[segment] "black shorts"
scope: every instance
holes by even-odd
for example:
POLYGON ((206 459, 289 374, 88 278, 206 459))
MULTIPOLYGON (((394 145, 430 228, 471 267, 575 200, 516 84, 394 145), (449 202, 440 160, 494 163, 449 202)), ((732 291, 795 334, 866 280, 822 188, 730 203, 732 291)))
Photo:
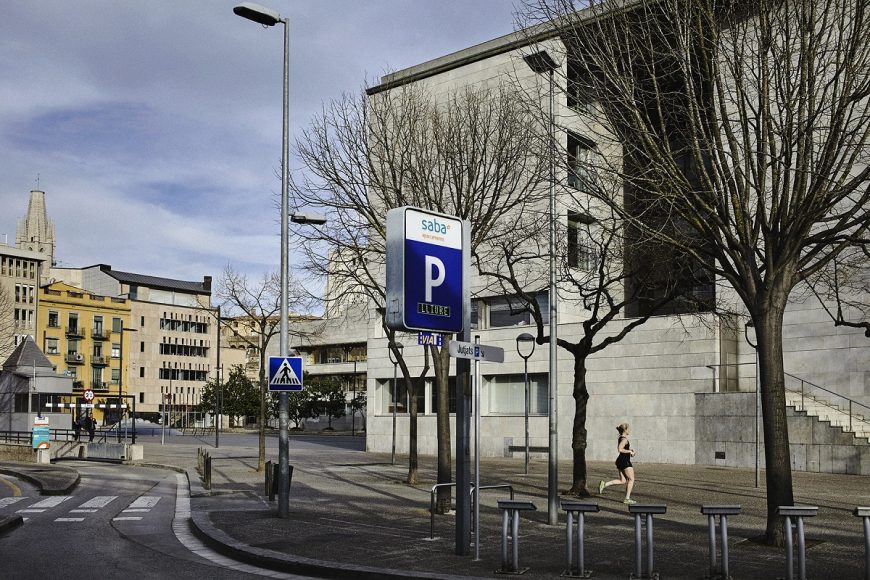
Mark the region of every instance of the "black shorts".
POLYGON ((624 471, 626 468, 633 467, 631 463, 630 455, 621 453, 615 462, 616 467, 620 471, 624 471))

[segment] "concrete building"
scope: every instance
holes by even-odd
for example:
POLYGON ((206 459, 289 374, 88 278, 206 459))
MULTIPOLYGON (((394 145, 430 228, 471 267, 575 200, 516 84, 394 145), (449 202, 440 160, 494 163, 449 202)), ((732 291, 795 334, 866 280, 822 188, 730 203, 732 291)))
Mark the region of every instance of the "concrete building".
MULTIPOLYGON (((613 460, 617 437, 616 424, 630 422, 637 440, 638 461, 753 466, 757 447, 756 384, 755 356, 745 318, 704 314, 657 316, 618 343, 588 358, 588 460, 613 460)), ((784 322, 785 365, 793 464, 798 469, 870 474, 870 428, 854 412, 851 420, 832 408, 846 400, 870 408, 870 346, 860 330, 836 327, 815 298, 802 298, 795 292, 784 322), (811 391, 828 403, 816 408, 800 398, 811 391), (841 426, 851 421, 854 428, 846 434, 841 426)), ((481 391, 482 453, 490 457, 517 454, 524 432, 523 361, 517 353, 517 335, 533 331, 528 313, 511 311, 506 298, 493 293, 477 280, 473 282, 475 332, 484 344, 505 348, 505 363, 484 365, 481 391)), ((497 83, 500 78, 512 80, 536 95, 547 80, 529 70, 522 57, 560 41, 540 38, 534 46, 522 34, 512 34, 388 75, 368 91, 371 97, 415 83, 437 99, 465 87, 497 83)), ((387 341, 377 316, 371 316, 367 332, 368 418, 367 447, 372 451, 389 452, 392 438, 392 380, 394 368, 387 355, 387 341)), ((556 94, 554 117, 559 120, 557 151, 568 151, 569 158, 557 163, 557 202, 561 231, 571 232, 571 203, 565 189, 577 186, 571 155, 582 155, 585 128, 595 123, 594 107, 577 106, 563 90, 556 94)), ((531 446, 541 448, 548 444, 548 349, 539 345, 529 360, 532 404, 530 414, 531 446)), ((558 457, 570 461, 574 412, 572 356, 560 348, 557 382, 558 457)), ((430 382, 420 396, 418 450, 425 454, 436 454, 434 399, 430 382)), ((578 338, 582 331, 583 310, 572 305, 570 286, 559 285, 559 337, 578 338)), ((399 335, 413 376, 423 368, 423 352, 414 335, 399 335)), ((408 450, 408 422, 400 386, 398 450, 408 450)), ((631 320, 628 312, 627 317, 613 321, 606 334, 614 335, 631 320)), ((567 78, 565 62, 556 78, 567 78)), ((764 465, 763 449, 758 458, 764 465)))
MULTIPOLYGON (((71 378, 73 382, 73 393, 79 402, 84 402, 83 395, 85 390, 92 390, 98 402, 118 394, 120 385, 126 395, 128 384, 119 385, 121 374, 121 354, 124 353, 124 364, 129 362, 131 354, 131 333, 121 334, 121 329, 130 325, 131 301, 123 296, 101 296, 62 282, 54 282, 40 287, 40 297, 37 334, 42 344, 43 351, 57 372, 71 378)), ((102 423, 106 422, 102 410, 98 410, 95 417, 102 423)))
POLYGON ((8 356, 23 339, 29 336, 35 336, 37 324, 38 290, 43 264, 46 260, 46 256, 38 252, 0 244, 0 358, 8 356))
POLYGON ((215 321, 216 312, 211 308, 211 277, 205 276, 201 282, 184 281, 113 270, 110 265, 100 264, 81 269, 82 288, 99 295, 129 298, 130 304, 130 330, 124 334, 130 336, 130 348, 124 352, 123 384, 127 392, 135 396, 137 413, 158 414, 163 397, 169 394, 179 415, 199 404, 203 384, 214 377, 217 355, 217 325, 215 321))

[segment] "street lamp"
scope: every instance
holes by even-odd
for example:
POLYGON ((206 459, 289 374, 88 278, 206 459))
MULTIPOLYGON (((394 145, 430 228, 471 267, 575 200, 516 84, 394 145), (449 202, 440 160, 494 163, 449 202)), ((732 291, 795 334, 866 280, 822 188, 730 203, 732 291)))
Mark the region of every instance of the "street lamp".
POLYGON ((529 425, 530 403, 530 388, 528 374, 528 360, 534 352, 536 344, 535 337, 528 333, 523 333, 516 337, 516 345, 518 354, 524 361, 524 397, 525 407, 524 411, 525 425, 525 451, 524 474, 528 475, 529 457, 529 425), (525 348, 529 351, 524 353, 525 348))
POLYGON ((118 391, 117 410, 118 414, 117 433, 117 439, 118 443, 121 443, 121 411, 122 391, 122 387, 124 372, 123 360, 124 344, 124 332, 137 332, 137 329, 126 328, 122 325, 120 329, 119 371, 118 391))
POLYGON ((755 434, 755 487, 759 488, 759 395, 759 369, 758 360, 757 337, 757 332, 755 344, 750 339, 749 335, 750 327, 755 332, 755 327, 754 323, 751 319, 745 323, 744 330, 745 338, 747 342, 755 351, 755 414, 755 426, 754 430, 755 434))
POLYGON ((389 358, 394 367, 393 386, 392 424, 392 441, 391 464, 395 466, 396 438, 397 412, 397 372, 398 358, 403 351, 404 345, 400 342, 393 341, 388 346, 388 350, 389 358), (394 348, 398 356, 394 357, 394 348))
MULTIPOLYGON (((288 196, 289 132, 289 19, 282 19, 277 11, 252 3, 246 2, 233 7, 234 13, 259 24, 270 27, 280 23, 284 25, 283 110, 282 129, 281 210, 280 313, 280 356, 288 356, 288 287, 289 283, 288 254, 289 201, 288 196)), ((289 440, 288 425, 289 399, 286 392, 280 392, 279 397, 279 473, 278 516, 284 518, 289 517, 289 440)))
POLYGON ((557 300, 555 249, 556 242, 555 152, 554 86, 554 73, 558 65, 545 50, 523 56, 527 65, 537 74, 549 74, 549 109, 548 150, 550 158, 549 195, 549 304, 550 311, 549 326, 549 410, 548 497, 548 524, 553 525, 558 524, 558 487, 557 390, 558 386, 557 363, 558 346, 557 341, 557 300))
MULTIPOLYGON (((354 356, 353 365, 354 365, 352 379, 352 398, 351 405, 352 427, 352 437, 355 436, 355 420, 356 388, 357 359, 354 356)), ((346 354, 346 358, 350 358, 350 355, 353 349, 352 345, 347 345, 344 349, 346 354)))

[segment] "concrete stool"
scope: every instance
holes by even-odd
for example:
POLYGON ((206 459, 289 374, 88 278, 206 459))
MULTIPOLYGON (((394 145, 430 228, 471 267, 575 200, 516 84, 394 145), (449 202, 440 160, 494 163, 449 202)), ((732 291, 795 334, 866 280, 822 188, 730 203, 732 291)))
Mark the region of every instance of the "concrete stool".
POLYGON ((777 509, 777 514, 785 518, 785 532, 786 554, 787 573, 786 580, 794 580, 793 543, 792 518, 796 518, 796 523, 798 539, 798 558, 799 580, 806 580, 805 539, 803 518, 816 516, 818 512, 818 507, 804 506, 779 506, 777 509))
POLYGON ((522 574, 529 569, 525 568, 520 569, 518 562, 519 545, 518 532, 520 513, 522 511, 534 511, 538 508, 530 501, 512 500, 497 500, 498 508, 502 510, 503 514, 502 539, 502 561, 501 568, 495 572, 501 574, 522 574), (509 528, 512 541, 512 559, 508 561, 508 549, 509 528))
POLYGON ((708 516, 710 559, 710 578, 721 578, 726 580, 730 579, 729 570, 728 547, 727 516, 732 515, 738 515, 742 507, 738 505, 707 505, 701 507, 701 513, 708 516), (721 543, 721 567, 717 563, 716 536, 715 517, 718 515, 720 519, 721 543))
POLYGON ((639 504, 629 505, 629 512, 635 516, 635 573, 629 577, 633 579, 643 579, 658 578, 659 574, 654 572, 654 564, 653 553, 654 549, 653 536, 653 514, 665 514, 668 507, 664 504, 639 504), (646 525, 647 547, 647 569, 645 573, 642 568, 642 520, 645 520, 646 525))
POLYGON ((563 501, 561 505, 562 509, 567 512, 566 543, 567 567, 561 576, 587 578, 592 577, 592 570, 585 570, 584 549, 584 533, 585 513, 595 513, 600 511, 597 503, 588 503, 576 501, 563 501), (575 515, 577 520, 577 537, 576 546, 577 562, 575 567, 574 562, 573 522, 575 515))
POLYGON ((863 518, 863 523, 865 546, 865 567, 864 580, 870 580, 870 507, 856 507, 853 513, 855 516, 863 518))

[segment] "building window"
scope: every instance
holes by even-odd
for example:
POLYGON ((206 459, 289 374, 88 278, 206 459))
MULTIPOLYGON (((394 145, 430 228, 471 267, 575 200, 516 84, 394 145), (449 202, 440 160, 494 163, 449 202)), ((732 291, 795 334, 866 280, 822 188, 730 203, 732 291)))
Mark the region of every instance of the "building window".
POLYGON ((568 186, 578 190, 589 191, 594 186, 593 173, 591 165, 591 154, 595 147, 595 143, 576 134, 569 131, 567 138, 567 171, 568 175, 567 180, 568 186))
MULTIPOLYGON (((483 396, 487 403, 488 413, 496 415, 523 415, 525 407, 525 387, 523 374, 483 376, 484 389, 483 396)), ((535 373, 529 375, 529 397, 530 401, 529 410, 530 415, 548 415, 548 373, 535 373)))
POLYGON ((57 338, 48 338, 48 336, 45 340, 45 350, 46 354, 53 355, 59 354, 59 347, 57 338))
POLYGON ((144 341, 140 341, 140 352, 144 353, 145 351, 145 345, 144 341))
POLYGON ((600 230, 596 225, 595 220, 587 214, 576 212, 568 212, 567 245, 568 266, 589 271, 597 269, 600 253, 599 248, 600 230))
POLYGON ((48 327, 53 328, 59 328, 59 316, 57 311, 49 311, 48 316, 48 327))
POLYGON ((112 322, 112 332, 119 333, 121 332, 122 324, 122 320, 121 318, 113 317, 112 322))
POLYGON ((120 369, 116 368, 112 368, 111 371, 111 382, 114 384, 118 384, 118 383, 120 379, 120 369))
POLYGON ((120 358, 120 343, 112 343, 111 348, 111 357, 114 358, 120 358))
MULTIPOLYGON (((448 413, 456 413, 456 377, 451 375, 448 379, 448 413)), ((427 379, 427 384, 430 388, 430 407, 425 411, 431 415, 437 413, 437 386, 434 379, 427 379)))
MULTIPOLYGON (((391 414, 393 411, 393 383, 392 379, 382 380, 382 379, 377 380, 378 389, 381 393, 382 399, 382 403, 381 407, 384 414, 391 414)), ((396 382, 396 413, 408 413, 408 394, 404 379, 400 376, 396 382)))
POLYGON ((139 368, 139 376, 140 378, 144 378, 145 376, 145 368, 144 366, 139 368))
POLYGON ((103 316, 94 316, 93 328, 94 332, 98 334, 102 334, 103 330, 103 316))
MULTIPOLYGON (((530 309, 523 301, 515 297, 501 297, 486 300, 488 315, 489 328, 494 328, 529 325, 533 322, 530 309)), ((549 298, 547 293, 539 293, 535 298, 539 306, 544 324, 549 323, 549 298)))

